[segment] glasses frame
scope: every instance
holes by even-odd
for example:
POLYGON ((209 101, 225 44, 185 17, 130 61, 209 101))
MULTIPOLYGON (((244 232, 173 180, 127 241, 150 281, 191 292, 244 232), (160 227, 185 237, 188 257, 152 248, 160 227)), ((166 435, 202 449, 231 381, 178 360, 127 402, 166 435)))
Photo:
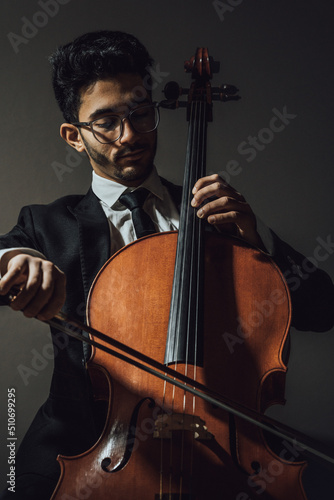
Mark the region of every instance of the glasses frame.
POLYGON ((127 115, 122 118, 116 114, 110 114, 103 116, 103 118, 107 118, 111 116, 116 117, 120 119, 120 131, 119 136, 115 139, 107 142, 103 142, 97 137, 93 128, 93 124, 101 119, 102 117, 95 119, 89 122, 76 122, 70 123, 77 127, 89 127, 95 138, 99 143, 104 144, 110 144, 117 141, 123 134, 124 127, 123 122, 126 119, 128 119, 132 128, 136 131, 135 132, 143 134, 152 132, 157 129, 160 121, 159 102, 152 102, 154 103, 143 105, 145 106, 139 106, 130 110, 127 115), (136 128, 133 124, 131 120, 131 115, 139 109, 145 108, 146 107, 155 108, 157 115, 156 123, 155 127, 150 130, 144 132, 136 130, 136 128))

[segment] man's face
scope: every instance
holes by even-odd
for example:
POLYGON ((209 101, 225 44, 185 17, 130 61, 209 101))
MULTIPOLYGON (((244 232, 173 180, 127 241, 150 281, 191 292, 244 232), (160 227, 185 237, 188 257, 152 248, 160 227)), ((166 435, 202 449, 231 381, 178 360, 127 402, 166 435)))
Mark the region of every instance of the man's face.
MULTIPOLYGON (((156 130, 148 133, 137 133, 132 127, 127 118, 123 122, 123 135, 116 141, 109 144, 102 144, 98 142, 89 128, 84 127, 80 128, 81 136, 92 166, 95 172, 99 175, 128 186, 135 186, 141 184, 151 171, 156 150, 157 134, 156 130)), ((80 122, 88 122, 114 113, 121 117, 126 116, 128 111, 142 104, 149 104, 151 100, 144 87, 142 79, 138 74, 120 74, 113 78, 98 81, 82 92, 78 118, 80 122)))

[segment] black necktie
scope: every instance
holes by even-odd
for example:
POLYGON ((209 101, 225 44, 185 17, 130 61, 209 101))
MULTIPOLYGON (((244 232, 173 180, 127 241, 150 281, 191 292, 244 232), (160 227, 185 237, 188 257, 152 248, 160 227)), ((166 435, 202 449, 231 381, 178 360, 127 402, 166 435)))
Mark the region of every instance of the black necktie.
POLYGON ((134 226, 137 238, 140 238, 157 232, 153 223, 153 222, 147 213, 142 208, 145 201, 149 193, 148 189, 141 188, 129 193, 127 193, 120 196, 119 201, 127 208, 131 211, 134 226))

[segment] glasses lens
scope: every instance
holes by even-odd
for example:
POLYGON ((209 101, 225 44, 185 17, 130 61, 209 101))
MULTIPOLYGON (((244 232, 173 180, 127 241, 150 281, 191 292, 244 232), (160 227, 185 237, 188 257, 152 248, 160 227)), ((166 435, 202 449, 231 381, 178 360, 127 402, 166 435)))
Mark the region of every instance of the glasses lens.
POLYGON ((133 110, 129 115, 129 119, 133 127, 137 132, 142 133, 147 133, 155 130, 159 122, 159 114, 158 109, 153 104, 148 106, 142 106, 133 110))
MULTIPOLYGON (((94 121, 91 124, 95 138, 101 143, 106 144, 116 141, 121 136, 122 122, 122 118, 117 115, 109 115, 94 121)), ((159 113, 158 108, 154 105, 148 105, 136 108, 129 113, 128 118, 134 130, 139 133, 147 133, 156 129, 159 122, 159 113)))
POLYGON ((92 126, 94 134, 97 140, 102 143, 107 143, 112 142, 117 140, 120 134, 121 118, 116 115, 108 116, 99 119, 93 122, 92 126))

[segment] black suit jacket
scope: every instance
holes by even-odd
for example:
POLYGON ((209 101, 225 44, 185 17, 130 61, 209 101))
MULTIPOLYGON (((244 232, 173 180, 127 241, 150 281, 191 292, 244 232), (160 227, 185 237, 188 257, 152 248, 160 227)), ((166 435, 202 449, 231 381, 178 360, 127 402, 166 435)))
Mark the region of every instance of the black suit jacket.
MULTIPOLYGON (((66 196, 48 205, 35 205, 23 208, 17 224, 9 234, 0 237, 0 248, 21 247, 30 247, 42 252, 47 258, 58 266, 67 276, 67 298, 63 311, 84 321, 85 305, 90 287, 95 276, 109 257, 110 245, 110 234, 108 222, 96 196, 90 189, 87 195, 66 196)), ((75 455, 88 449, 98 438, 103 417, 95 407, 91 396, 90 383, 85 366, 88 354, 79 341, 67 337, 61 333, 53 331, 53 338, 55 346, 55 365, 49 397, 37 414, 23 442, 17 458, 17 473, 37 473, 56 481, 60 471, 56 458, 59 453, 66 455, 75 455)), ((314 270, 305 277, 299 279, 299 285, 295 287, 296 281, 292 281, 293 325, 299 329, 323 331, 331 328, 334 322, 332 308, 334 293, 333 286, 328 276, 320 270, 314 270)), ((284 273, 298 277, 305 267, 305 258, 273 234, 275 248, 273 258, 284 273)), ((181 197, 181 188, 164 181, 178 207, 181 197)))

